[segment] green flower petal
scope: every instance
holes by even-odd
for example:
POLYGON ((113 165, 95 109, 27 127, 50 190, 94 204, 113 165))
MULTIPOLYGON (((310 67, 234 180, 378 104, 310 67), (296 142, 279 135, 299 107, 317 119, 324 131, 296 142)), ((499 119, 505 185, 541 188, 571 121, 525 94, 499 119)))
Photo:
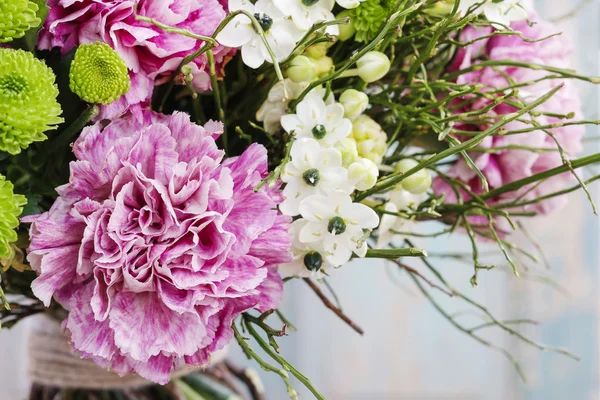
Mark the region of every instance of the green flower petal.
POLYGON ((35 3, 27 0, 0 0, 0 43, 10 42, 14 39, 23 37, 28 30, 39 25, 42 21, 36 14, 39 8, 35 3))
POLYGON ((55 82, 55 76, 53 72, 44 62, 37 59, 29 52, 4 48, 0 48, 0 150, 14 155, 19 153, 33 142, 47 139, 44 132, 55 128, 64 121, 60 116, 62 110, 56 99, 59 92, 55 82))
POLYGON ((71 90, 88 103, 103 104, 110 104, 126 93, 127 93, 130 87, 130 79, 126 65, 120 57, 111 47, 104 43, 97 42, 92 44, 84 44, 79 46, 76 52, 74 60, 71 65, 70 74, 70 86, 71 90))
POLYGON ((388 13, 387 2, 384 0, 367 0, 360 3, 358 7, 349 11, 350 17, 356 31, 354 40, 358 42, 369 42, 373 40, 379 32, 388 17, 388 13))
POLYGON ((23 212, 23 207, 27 202, 25 196, 13 193, 14 186, 11 182, 6 180, 4 176, 0 175, 0 258, 12 258, 13 252, 10 243, 17 241, 17 234, 15 230, 19 225, 19 221, 18 216, 23 212))

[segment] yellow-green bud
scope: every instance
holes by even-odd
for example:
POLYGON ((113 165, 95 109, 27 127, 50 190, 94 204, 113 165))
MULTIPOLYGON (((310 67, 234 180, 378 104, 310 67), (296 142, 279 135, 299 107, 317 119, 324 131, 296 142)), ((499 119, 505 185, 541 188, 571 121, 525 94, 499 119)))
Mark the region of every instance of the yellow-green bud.
POLYGON ((341 94, 339 101, 343 106, 345 111, 344 114, 345 118, 354 119, 363 113, 369 104, 369 100, 368 96, 364 93, 354 89, 348 89, 341 94))
POLYGON ((358 153, 362 157, 367 158, 374 162, 376 165, 380 165, 387 150, 387 136, 379 124, 370 117, 364 114, 352 121, 353 127, 351 136, 356 140, 358 153))
POLYGON ((108 104, 112 103, 129 91, 130 85, 130 79, 127 67, 116 51, 106 44, 99 42, 89 44, 83 44, 78 47, 70 69, 70 87, 72 91, 85 101, 89 103, 102 104, 108 104))
POLYGON ((391 64, 389 58, 383 53, 376 51, 370 51, 357 61, 358 76, 363 80, 368 83, 374 82, 380 79, 389 72, 391 64))
POLYGON ((293 81, 297 83, 304 82, 308 82, 314 79, 317 75, 317 68, 310 58, 302 55, 300 55, 291 60, 290 65, 287 70, 287 77, 293 81))
POLYGON ((361 159, 351 164, 348 168, 348 179, 354 184, 358 190, 367 190, 371 188, 376 184, 379 173, 378 167, 370 160, 362 157, 361 159))
MULTIPOLYGON (((351 17, 348 24, 338 24, 339 31, 338 40, 345 41, 353 37, 356 31, 356 30, 351 17)), ((336 19, 340 19, 350 17, 350 12, 351 11, 347 10, 340 13, 336 16, 336 19)))
POLYGON ((317 76, 321 76, 329 73, 334 64, 332 58, 331 58, 327 56, 324 56, 318 59, 311 59, 316 68, 317 74, 317 76))
POLYGON ((41 24, 41 20, 37 14, 39 10, 38 5, 34 2, 26 0, 0 0, 0 43, 6 43, 18 38, 23 37, 28 30, 41 24))
POLYGON ((449 15, 452 11, 454 7, 454 0, 447 1, 449 0, 437 1, 433 6, 429 8, 424 10, 424 12, 430 15, 439 16, 445 16, 449 15))
MULTIPOLYGON (((404 179, 400 184, 403 189, 413 194, 423 194, 429 189, 432 183, 432 178, 429 170, 424 168, 404 179)), ((395 169, 400 172, 405 173, 420 163, 412 159, 403 159, 397 163, 395 169)))
POLYGON ((356 140, 350 137, 347 137, 337 142, 334 147, 341 152, 342 156, 342 166, 347 167, 359 159, 359 157, 356 140))
POLYGON ((324 43, 319 43, 309 46, 304 52, 304 54, 313 59, 318 59, 322 57, 326 56, 329 47, 329 43, 328 43, 322 42, 324 43))

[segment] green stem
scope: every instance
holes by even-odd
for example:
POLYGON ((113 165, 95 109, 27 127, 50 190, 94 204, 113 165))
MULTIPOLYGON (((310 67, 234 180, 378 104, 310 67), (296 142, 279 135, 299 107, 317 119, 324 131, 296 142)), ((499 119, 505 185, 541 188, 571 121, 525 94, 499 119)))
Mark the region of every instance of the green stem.
POLYGON ((309 389, 316 399, 325 400, 325 398, 312 384, 309 379, 297 370, 271 348, 258 333, 254 328, 250 322, 247 319, 245 325, 250 334, 257 342, 264 351, 271 357, 275 360, 286 370, 291 372, 299 381, 303 383, 306 388, 309 389))
POLYGON ((80 116, 53 141, 48 151, 49 154, 54 154, 58 151, 67 147, 77 133, 79 133, 91 120, 93 118, 98 115, 99 111, 98 105, 89 105, 80 116))
POLYGON ((527 113, 546 101, 562 88, 565 84, 561 84, 519 111, 515 113, 505 115, 496 123, 485 131, 479 134, 471 139, 464 142, 423 160, 416 166, 404 173, 398 173, 393 176, 386 177, 385 181, 377 184, 371 189, 363 192, 357 195, 355 200, 360 201, 375 193, 378 193, 396 185, 406 178, 413 175, 419 171, 462 151, 467 150, 480 144, 484 139, 492 134, 505 125, 517 119, 521 116, 527 113))
POLYGON ((384 249, 369 249, 365 257, 368 258, 396 259, 402 257, 427 257, 427 252, 422 249, 412 247, 410 248, 384 249))

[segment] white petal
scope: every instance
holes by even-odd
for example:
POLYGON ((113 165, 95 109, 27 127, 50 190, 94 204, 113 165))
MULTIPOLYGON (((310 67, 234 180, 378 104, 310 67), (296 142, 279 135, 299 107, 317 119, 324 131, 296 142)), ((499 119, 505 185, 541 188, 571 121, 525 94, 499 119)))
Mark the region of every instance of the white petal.
MULTIPOLYGON (((273 28, 266 36, 268 43, 276 57, 277 61, 282 61, 289 56, 295 47, 296 43, 289 33, 281 29, 273 28)), ((272 58, 268 51, 267 47, 263 45, 260 50, 263 52, 263 56, 267 61, 272 62, 272 58)))
MULTIPOLYGON (((325 149, 320 149, 318 152, 318 158, 316 161, 319 169, 326 168, 337 167, 342 165, 342 156, 341 152, 337 149, 333 148, 327 148, 325 149)), ((318 145, 318 142, 314 142, 318 145)))
POLYGON ((250 0, 229 0, 228 5, 229 11, 231 12, 239 10, 244 10, 250 13, 254 13, 255 11, 254 12, 255 7, 250 0))
POLYGON ((348 222, 354 225, 357 225, 364 229, 372 229, 376 228, 379 224, 379 218, 377 214, 374 210, 367 206, 363 204, 358 203, 354 203, 344 208, 344 215, 348 220, 348 222))
POLYGON ((257 0, 254 6, 254 13, 265 14, 269 16, 274 22, 283 19, 284 14, 280 8, 276 6, 272 0, 257 0))
POLYGON ((330 205, 334 210, 336 215, 341 215, 343 219, 349 216, 346 214, 341 214, 344 210, 348 209, 353 205, 352 200, 349 195, 341 191, 334 191, 329 194, 327 198, 330 205))
POLYGON ((292 161, 299 169, 303 169, 305 170, 311 168, 319 167, 316 158, 318 156, 321 149, 319 143, 315 140, 311 138, 303 138, 296 140, 292 146, 291 153, 292 161))
POLYGON ((216 41, 225 46, 235 48, 243 46, 251 40, 255 36, 255 33, 250 25, 250 19, 244 15, 238 15, 227 25, 224 28, 216 37, 216 41))
POLYGON ((329 132, 324 139, 326 139, 328 143, 332 146, 341 140, 345 138, 351 133, 352 129, 352 124, 349 119, 344 118, 333 130, 329 132))
POLYGON ((255 35, 254 39, 242 46, 242 59, 245 64, 250 67, 254 69, 258 68, 263 64, 265 60, 262 56, 262 53, 260 48, 261 44, 262 44, 259 37, 255 35))
POLYGON ((307 97, 297 105, 296 111, 298 116, 300 120, 312 129, 314 126, 321 123, 323 113, 325 112, 325 104, 323 100, 315 96, 311 96, 307 97))
POLYGON ((281 116, 281 124, 283 128, 286 132, 291 133, 295 131, 300 131, 304 129, 304 125, 302 121, 298 117, 295 113, 281 116))
POLYGON ((367 243, 363 241, 364 242, 361 242, 360 246, 354 248, 353 250, 355 254, 362 258, 364 258, 366 255, 368 248, 367 243))
POLYGON ((342 104, 338 103, 335 103, 330 105, 326 106, 326 122, 324 125, 328 128, 332 128, 338 125, 342 121, 345 110, 342 104))
POLYGON ((337 0, 337 3, 342 7, 348 9, 352 9, 358 7, 360 4, 361 3, 357 0, 337 0))
POLYGON ((323 242, 323 246, 325 251, 325 256, 329 262, 335 266, 340 266, 344 264, 349 261, 352 255, 352 246, 345 235, 334 235, 329 234, 325 238, 323 242))
POLYGON ((328 220, 335 216, 335 206, 331 202, 330 197, 319 195, 314 195, 309 197, 308 197, 301 202, 299 209, 302 216, 309 221, 318 222, 324 222, 326 226, 328 220))
POLYGON ((327 231, 327 224, 318 222, 311 222, 309 221, 301 230, 298 237, 301 243, 312 243, 321 241, 329 234, 327 231))

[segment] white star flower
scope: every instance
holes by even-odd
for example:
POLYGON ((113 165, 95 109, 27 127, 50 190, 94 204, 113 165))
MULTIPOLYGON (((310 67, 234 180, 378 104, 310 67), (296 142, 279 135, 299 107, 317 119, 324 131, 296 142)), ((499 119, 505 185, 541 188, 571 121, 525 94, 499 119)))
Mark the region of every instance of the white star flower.
POLYGON ((367 247, 364 236, 364 230, 369 230, 379 226, 379 216, 369 207, 359 203, 353 203, 349 195, 339 191, 333 191, 326 196, 320 195, 313 195, 302 201, 300 205, 300 214, 309 222, 300 230, 299 240, 303 243, 320 246, 324 252, 324 257, 335 266, 339 266, 350 260, 353 252, 362 258, 366 255, 367 247))
MULTIPOLYGON (((332 10, 336 0, 273 0, 275 4, 282 13, 291 18, 297 28, 303 31, 308 31, 315 23, 334 20, 335 19, 332 10)), ((326 33, 337 36, 339 33, 339 28, 336 24, 326 28, 326 33)), ((347 0, 352 2, 355 0, 347 0)))
POLYGON ((293 236, 292 247, 293 260, 285 264, 279 265, 279 271, 282 278, 290 277, 313 278, 320 279, 327 275, 328 271, 333 269, 333 265, 322 256, 323 250, 302 242, 299 239, 300 232, 308 222, 304 219, 298 219, 292 223, 288 231, 293 236))
POLYGON ((528 17, 528 13, 521 0, 505 0, 500 2, 496 2, 492 0, 460 0, 459 12, 465 13, 472 7, 481 4, 479 8, 476 9, 475 13, 484 13, 487 20, 491 22, 493 26, 499 29, 503 29, 506 26, 510 25, 511 22, 525 19, 528 17))
POLYGON ((280 209, 283 214, 293 216, 298 215, 301 201, 310 196, 318 194, 324 195, 334 190, 340 190, 349 195, 354 190, 354 186, 348 182, 348 172, 342 165, 342 156, 339 150, 332 148, 322 148, 316 140, 309 138, 298 139, 292 146, 291 153, 291 161, 286 165, 281 178, 287 184, 283 191, 284 200, 280 205, 280 209))
POLYGON ((352 130, 352 124, 350 120, 344 117, 344 107, 338 103, 327 105, 320 96, 312 95, 308 95, 297 105, 296 110, 297 114, 288 114, 281 117, 281 126, 289 133, 294 133, 297 138, 313 138, 325 147, 332 147, 340 140, 346 138, 352 130))
MULTIPOLYGON (((297 30, 277 7, 273 4, 272 0, 259 0, 254 4, 249 0, 229 0, 229 12, 244 10, 253 15, 257 20, 265 33, 265 37, 277 60, 281 61, 291 54, 296 44, 297 30)), ((235 48, 241 48, 243 63, 252 68, 259 68, 265 61, 272 62, 271 56, 248 16, 241 14, 233 18, 217 36, 217 41, 222 45, 235 48)))

